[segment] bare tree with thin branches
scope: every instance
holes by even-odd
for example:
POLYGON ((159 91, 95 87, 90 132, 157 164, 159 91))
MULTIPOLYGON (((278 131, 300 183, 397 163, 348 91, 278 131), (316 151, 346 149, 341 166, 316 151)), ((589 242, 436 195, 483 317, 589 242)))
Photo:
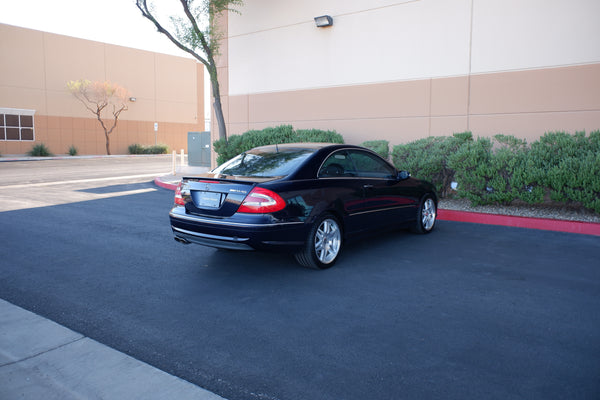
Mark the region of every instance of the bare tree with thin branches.
POLYGON ((95 115, 104 131, 106 142, 106 149, 107 155, 110 155, 110 135, 117 125, 120 114, 128 109, 127 102, 129 97, 129 93, 125 88, 107 81, 104 82, 81 79, 67 82, 67 88, 89 111, 95 115), (104 116, 109 113, 111 116, 104 116))

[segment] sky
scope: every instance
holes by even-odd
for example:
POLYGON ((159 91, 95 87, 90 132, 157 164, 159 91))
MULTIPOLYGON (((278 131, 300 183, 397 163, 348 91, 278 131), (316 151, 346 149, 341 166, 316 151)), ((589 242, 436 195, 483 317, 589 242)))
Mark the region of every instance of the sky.
MULTIPOLYGON (((70 36, 128 47, 162 53, 186 57, 191 57, 176 47, 163 35, 157 32, 152 23, 143 17, 135 4, 135 0, 0 0, 0 23, 12 25, 70 36)), ((179 1, 173 0, 155 0, 158 6, 171 5, 178 10, 179 1)))

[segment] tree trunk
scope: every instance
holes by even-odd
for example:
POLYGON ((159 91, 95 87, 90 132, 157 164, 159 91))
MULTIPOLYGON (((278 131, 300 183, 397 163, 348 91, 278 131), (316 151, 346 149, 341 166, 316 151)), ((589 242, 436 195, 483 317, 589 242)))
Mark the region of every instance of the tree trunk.
POLYGON ((214 106, 215 112, 215 117, 216 117, 219 134, 219 139, 223 139, 227 140, 226 127, 223 114, 220 98, 215 98, 214 106))
POLYGON ((111 155, 110 150, 110 141, 109 136, 106 132, 105 134, 106 140, 106 147, 107 155, 111 155))
POLYGON ((226 124, 225 124, 221 100, 219 83, 217 77, 217 73, 216 66, 213 60, 213 63, 210 68, 207 68, 209 72, 214 101, 214 107, 216 120, 219 132, 219 139, 223 140, 227 140, 226 124))

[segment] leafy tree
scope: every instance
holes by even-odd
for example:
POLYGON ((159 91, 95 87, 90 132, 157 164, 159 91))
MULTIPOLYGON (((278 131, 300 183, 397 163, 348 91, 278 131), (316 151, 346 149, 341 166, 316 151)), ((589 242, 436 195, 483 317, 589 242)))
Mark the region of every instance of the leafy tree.
POLYGON ((184 16, 170 16, 171 25, 169 29, 157 19, 154 4, 145 0, 136 0, 136 4, 142 15, 153 23, 159 32, 168 37, 177 47, 191 55, 206 66, 210 77, 214 103, 214 108, 217 121, 220 140, 227 140, 226 128, 223 113, 215 58, 218 54, 219 40, 221 36, 217 29, 216 18, 224 11, 237 11, 230 7, 243 5, 243 0, 201 0, 197 2, 193 0, 179 0, 184 16))
POLYGON ((82 102, 87 109, 94 114, 102 127, 106 138, 106 150, 108 155, 110 155, 110 140, 109 136, 117 125, 120 114, 128 109, 127 102, 130 94, 125 88, 107 81, 104 82, 81 79, 67 82, 67 88, 78 100, 82 102), (109 112, 111 116, 103 116, 109 112))

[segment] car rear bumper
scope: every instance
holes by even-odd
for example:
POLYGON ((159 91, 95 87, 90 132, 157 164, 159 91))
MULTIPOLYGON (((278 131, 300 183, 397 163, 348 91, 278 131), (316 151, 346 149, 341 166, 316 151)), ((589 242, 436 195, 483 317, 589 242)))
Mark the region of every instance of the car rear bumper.
POLYGON ((172 228, 176 241, 186 244, 193 243, 210 247, 223 248, 234 250, 253 250, 255 249, 248 245, 249 238, 230 237, 210 235, 197 232, 194 232, 172 226, 172 228))
POLYGON ((217 219, 186 214, 184 209, 175 207, 170 213, 170 220, 175 240, 184 243, 193 243, 211 247, 238 250, 279 250, 284 251, 297 249, 303 246, 307 234, 305 222, 268 222, 268 218, 256 218, 254 223, 252 219, 232 218, 217 219))

